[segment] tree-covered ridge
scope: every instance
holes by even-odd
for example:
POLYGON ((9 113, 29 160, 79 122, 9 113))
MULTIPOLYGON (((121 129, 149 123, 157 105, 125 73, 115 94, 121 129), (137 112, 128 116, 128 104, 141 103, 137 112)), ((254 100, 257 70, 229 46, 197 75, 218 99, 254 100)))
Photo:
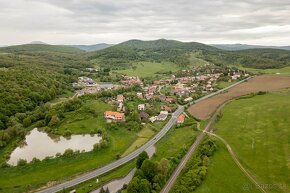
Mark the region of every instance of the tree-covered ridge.
POLYGON ((290 65, 290 51, 277 49, 253 49, 233 51, 227 51, 203 44, 194 42, 187 42, 187 43, 171 40, 159 39, 161 40, 151 41, 132 40, 95 52, 89 53, 87 57, 91 60, 95 60, 104 67, 109 67, 113 69, 119 69, 131 67, 131 63, 138 61, 160 62, 164 61, 171 62, 183 67, 190 64, 190 55, 193 54, 197 57, 206 61, 219 65, 240 65, 245 67, 260 68, 279 68, 290 65))
POLYGON ((42 44, 25 44, 23 45, 11 46, 0 48, 0 52, 16 53, 20 53, 39 52, 49 52, 66 53, 82 53, 83 51, 75 47, 65 46, 54 45, 42 44))
POLYGON ((208 61, 218 65, 240 65, 246 67, 257 68, 261 69, 274 68, 281 68, 286 66, 290 66, 290 51, 285 50, 265 48, 266 49, 252 49, 233 51, 223 51, 225 50, 213 51, 205 50, 198 56, 201 58, 208 61))
POLYGON ((39 105, 53 99, 57 96, 72 90, 71 83, 78 78, 77 77, 83 68, 91 66, 88 62, 83 62, 84 60, 80 57, 76 55, 59 53, 47 52, 38 53, 32 52, 25 52, 25 54, 18 54, 8 53, 0 54, 0 129, 4 129, 8 127, 10 123, 9 124, 10 117, 18 113, 24 113, 32 110, 39 105))
POLYGON ((194 50, 217 50, 216 48, 199 43, 193 42, 185 43, 177 41, 171 40, 159 39, 161 40, 152 41, 130 40, 103 50, 95 52, 89 54, 89 59, 95 59, 103 66, 114 68, 116 69, 121 68, 127 68, 130 66, 130 62, 137 61, 162 62, 163 61, 172 62, 178 64, 183 65, 188 63, 189 54, 194 50))

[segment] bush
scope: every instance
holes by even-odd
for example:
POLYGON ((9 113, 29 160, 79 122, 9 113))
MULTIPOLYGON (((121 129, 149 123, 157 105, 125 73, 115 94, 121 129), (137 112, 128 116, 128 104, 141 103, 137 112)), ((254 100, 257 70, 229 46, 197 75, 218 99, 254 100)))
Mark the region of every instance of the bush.
POLYGON ((20 158, 17 162, 17 166, 23 166, 27 165, 27 160, 21 159, 20 158))
POLYGON ((69 148, 70 149, 67 149, 64 151, 63 156, 68 157, 72 156, 74 153, 74 151, 73 150, 69 148))

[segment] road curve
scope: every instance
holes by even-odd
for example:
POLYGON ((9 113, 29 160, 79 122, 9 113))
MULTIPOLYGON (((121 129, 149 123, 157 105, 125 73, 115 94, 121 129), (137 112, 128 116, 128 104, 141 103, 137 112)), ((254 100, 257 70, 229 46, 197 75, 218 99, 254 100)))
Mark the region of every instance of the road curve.
MULTIPOLYGON (((140 153, 146 150, 147 148, 156 143, 163 137, 176 122, 177 117, 184 111, 184 106, 178 106, 178 108, 173 114, 172 112, 172 116, 166 125, 161 129, 159 133, 155 135, 152 139, 142 146, 133 152, 126 156, 120 159, 102 167, 81 175, 73 179, 54 186, 49 187, 42 190, 36 191, 39 193, 52 193, 57 192, 70 187, 74 186, 91 179, 106 173, 117 168, 126 163, 132 160, 137 157, 140 153)), ((190 105, 192 104, 211 97, 224 91, 230 88, 242 83, 247 80, 251 78, 252 77, 250 77, 246 79, 236 83, 228 87, 215 92, 205 96, 197 100, 193 101, 190 105)), ((198 135, 197 140, 201 137, 201 139, 200 140, 204 137, 204 133, 202 133, 203 137, 199 136, 198 135)), ((201 142, 199 141, 197 144, 197 145, 201 142)))

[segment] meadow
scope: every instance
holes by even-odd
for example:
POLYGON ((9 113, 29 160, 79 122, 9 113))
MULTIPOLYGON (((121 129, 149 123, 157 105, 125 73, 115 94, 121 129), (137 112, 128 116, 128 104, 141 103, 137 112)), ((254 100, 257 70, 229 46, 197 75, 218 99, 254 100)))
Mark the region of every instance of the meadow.
POLYGON ((133 64, 133 68, 131 68, 123 70, 118 70, 114 72, 116 72, 128 75, 129 76, 138 76, 143 78, 146 77, 152 77, 156 75, 158 73, 165 73, 170 71, 174 72, 180 69, 177 65, 172 63, 166 62, 159 63, 147 62, 138 62, 133 64))
POLYGON ((290 190, 289 183, 290 185, 289 175, 290 171, 289 166, 289 129, 290 121, 289 117, 290 111, 290 94, 289 90, 282 90, 284 91, 270 93, 263 95, 258 95, 251 98, 247 98, 236 100, 225 106, 222 119, 216 124, 216 133, 225 139, 231 146, 242 164, 256 179, 261 185, 273 185, 270 187, 266 187, 266 192, 289 192, 290 190))
POLYGON ((227 149, 223 143, 213 138, 216 142, 217 146, 217 150, 213 153, 215 154, 210 158, 210 164, 208 167, 208 171, 207 175, 205 179, 202 183, 200 187, 199 187, 193 192, 198 193, 226 193, 224 192, 231 193, 258 193, 260 192, 242 172, 235 163, 229 154, 227 149))

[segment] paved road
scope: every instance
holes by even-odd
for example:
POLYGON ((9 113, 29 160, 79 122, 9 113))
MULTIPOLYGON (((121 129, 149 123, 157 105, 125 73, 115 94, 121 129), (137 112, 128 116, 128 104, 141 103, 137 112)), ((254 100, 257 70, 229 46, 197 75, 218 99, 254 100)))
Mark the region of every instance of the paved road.
POLYGON ((182 159, 178 166, 175 170, 166 184, 163 188, 160 193, 168 193, 173 186, 177 178, 186 164, 192 156, 192 155, 198 146, 202 141, 206 134, 205 132, 208 132, 216 119, 217 115, 219 111, 223 106, 223 104, 215 113, 212 117, 209 122, 206 126, 203 132, 199 134, 195 141, 188 151, 187 153, 182 159))
MULTIPOLYGON (((117 168, 122 165, 136 158, 141 152, 146 150, 149 147, 153 145, 159 141, 169 130, 176 122, 177 117, 184 111, 184 107, 182 106, 178 106, 178 109, 173 113, 171 118, 168 122, 157 135, 145 144, 130 154, 124 157, 105 166, 94 170, 88 173, 84 174, 81 175, 73 179, 54 186, 38 191, 38 193, 52 193, 57 192, 62 190, 76 185, 96 177, 106 173, 117 168)), ((221 90, 218 91, 210 94, 192 102, 191 104, 204 100, 237 85, 251 78, 252 77, 250 77, 245 80, 241 81, 221 90)), ((196 139, 198 140, 200 136, 196 139)))
POLYGON ((124 157, 105 166, 87 173, 68 181, 48 188, 40 191, 37 193, 52 193, 60 191, 66 188, 68 188, 76 185, 96 177, 106 173, 112 170, 117 168, 122 165, 136 158, 140 153, 144 151, 149 147, 153 145, 161 139, 169 130, 176 122, 177 117, 184 111, 184 107, 183 106, 179 106, 177 110, 172 114, 172 116, 168 122, 157 135, 145 144, 130 154, 124 157))

